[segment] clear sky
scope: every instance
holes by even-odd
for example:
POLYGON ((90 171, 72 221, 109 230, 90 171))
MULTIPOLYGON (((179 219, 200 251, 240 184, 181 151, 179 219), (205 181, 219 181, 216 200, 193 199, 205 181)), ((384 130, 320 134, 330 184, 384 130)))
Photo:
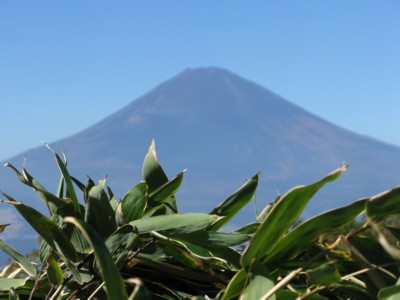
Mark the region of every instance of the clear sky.
POLYGON ((155 86, 186 68, 215 66, 224 68, 262 85, 305 109, 342 127, 400 146, 400 0, 376 0, 238 1, 234 0, 204 1, 112 1, 90 0, 46 1, 0 0, 0 91, 1 133, 0 161, 39 145, 43 141, 52 142, 80 131, 126 105, 155 86))

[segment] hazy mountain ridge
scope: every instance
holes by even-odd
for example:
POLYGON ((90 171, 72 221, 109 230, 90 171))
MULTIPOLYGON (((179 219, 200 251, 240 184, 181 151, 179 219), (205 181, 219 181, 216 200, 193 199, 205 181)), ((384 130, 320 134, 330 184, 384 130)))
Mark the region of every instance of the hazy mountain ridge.
MULTIPOLYGON (((313 115, 262 87, 225 70, 214 68, 188 69, 168 80, 120 110, 87 129, 70 137, 52 143, 53 147, 61 146, 68 157, 70 172, 84 182, 86 174, 97 180, 108 174, 108 183, 119 197, 141 178, 141 164, 152 139, 156 140, 158 155, 170 178, 183 169, 187 168, 181 191, 177 194, 179 204, 184 211, 208 211, 226 197, 257 171, 261 170, 260 184, 256 199, 260 209, 275 198, 276 192, 283 193, 295 185, 312 183, 344 163, 350 163, 350 169, 336 182, 323 189, 307 210, 308 215, 351 202, 358 198, 371 195, 400 184, 400 148, 356 134, 332 124, 313 115)), ((26 151, 27 169, 50 190, 55 190, 59 176, 54 160, 49 152, 43 147, 26 151)), ((15 196, 16 199, 33 206, 44 208, 42 202, 34 197, 32 190, 23 188, 11 171, 3 168, 0 172, 0 190, 15 196)), ((10 159, 18 168, 22 163, 23 154, 10 159)), ((243 217, 247 221, 254 218, 253 210, 250 206, 243 217)), ((236 223, 244 223, 238 218, 236 223)))

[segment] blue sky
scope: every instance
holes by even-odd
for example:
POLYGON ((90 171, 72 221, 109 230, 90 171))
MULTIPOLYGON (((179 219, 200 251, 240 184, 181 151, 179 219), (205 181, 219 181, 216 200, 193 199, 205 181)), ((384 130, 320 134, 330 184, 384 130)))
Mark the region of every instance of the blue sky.
POLYGON ((260 84, 311 112, 340 126, 400 146, 400 1, 395 0, 257 1, 109 1, 94 0, 44 1, 4 1, 0 2, 0 88, 1 136, 0 161, 39 145, 43 141, 52 142, 82 130, 126 105, 158 84, 186 68, 215 66, 224 68, 260 84))

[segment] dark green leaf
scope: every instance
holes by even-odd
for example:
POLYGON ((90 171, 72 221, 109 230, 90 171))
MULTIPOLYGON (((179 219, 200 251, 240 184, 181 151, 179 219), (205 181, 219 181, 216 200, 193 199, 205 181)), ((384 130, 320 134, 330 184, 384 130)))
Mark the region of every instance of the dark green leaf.
POLYGON ((57 252, 56 252, 64 262, 67 268, 71 273, 75 279, 79 284, 81 284, 83 283, 83 279, 80 272, 79 271, 73 262, 65 257, 65 256, 57 243, 55 243, 55 246, 57 250, 57 252))
POLYGON ((329 262, 327 263, 322 265, 317 268, 307 271, 307 274, 312 282, 319 285, 328 286, 332 284, 337 283, 341 281, 341 276, 335 263, 333 262, 329 262))
MULTIPOLYGON (((151 193, 159 188, 168 182, 168 179, 159 162, 156 153, 154 139, 145 157, 142 170, 142 178, 146 183, 148 187, 148 193, 151 193)), ((172 197, 164 201, 164 205, 155 211, 154 215, 169 214, 177 212, 177 208, 175 199, 176 198, 172 197)))
POLYGON ((79 189, 83 192, 85 191, 85 186, 82 182, 75 178, 76 177, 71 176, 71 179, 75 185, 77 185, 79 189))
POLYGON ((203 214, 197 213, 189 213, 187 214, 178 214, 158 216, 142 219, 136 220, 129 223, 134 226, 135 226, 140 234, 147 233, 153 231, 157 231, 161 232, 166 235, 174 235, 190 234, 199 230, 203 230, 219 219, 219 217, 214 215, 203 214))
POLYGON ((112 257, 108 251, 106 246, 102 239, 96 231, 88 224, 79 219, 71 217, 64 218, 65 222, 71 223, 78 227, 82 232, 85 237, 91 245, 93 249, 99 266, 102 279, 104 280, 108 296, 111 299, 127 299, 127 295, 125 289, 124 283, 116 266, 113 261, 112 257))
POLYGON ((287 290, 280 289, 282 290, 278 290, 275 295, 276 295, 277 299, 288 300, 294 300, 298 299, 299 295, 299 294, 293 291, 287 290))
POLYGON ((132 250, 137 238, 137 234, 134 231, 133 226, 128 224, 121 227, 115 232, 109 236, 105 243, 115 264, 120 269, 126 261, 131 250, 132 250))
POLYGON ((236 230, 235 231, 242 234, 254 234, 257 230, 259 227, 261 223, 256 222, 248 224, 241 228, 236 230))
POLYGON ((395 188, 387 191, 377 195, 370 198, 366 205, 366 210, 368 217, 372 219, 379 220, 384 218, 390 215, 400 214, 400 186, 395 188))
POLYGON ((351 222, 364 210, 366 199, 362 199, 347 206, 326 212, 312 218, 302 223, 297 226, 283 237, 272 250, 263 260, 264 263, 281 259, 291 259, 313 244, 321 234, 325 233, 334 229, 345 225, 351 222))
POLYGON ((77 196, 76 195, 71 177, 65 165, 65 164, 56 152, 49 147, 49 145, 45 144, 46 147, 51 151, 54 156, 58 166, 61 173, 64 178, 66 184, 66 188, 67 194, 72 201, 73 204, 77 213, 80 214, 80 208, 77 196))
POLYGON ((48 259, 47 274, 49 281, 54 285, 60 285, 63 281, 63 272, 56 260, 52 257, 50 256, 48 259))
POLYGON ((160 164, 156 154, 155 141, 153 140, 149 149, 145 157, 142 170, 142 174, 143 180, 147 183, 149 192, 150 193, 156 190, 163 185, 168 182, 168 179, 160 164))
POLYGON ((74 247, 78 253, 83 254, 88 254, 92 252, 92 250, 89 243, 88 242, 79 230, 75 227, 74 226, 71 232, 71 236, 70 239, 71 243, 74 247))
POLYGON ((11 288, 9 292, 9 300, 19 300, 19 296, 17 292, 16 292, 14 288, 11 288))
POLYGON ((31 207, 25 205, 15 200, 6 194, 2 194, 7 197, 11 204, 13 204, 18 211, 24 218, 32 227, 49 245, 52 249, 57 251, 56 246, 56 242, 60 247, 64 255, 69 259, 75 262, 77 261, 77 254, 74 248, 60 228, 51 220, 40 213, 31 207))
POLYGON ((75 215, 75 210, 68 209, 69 204, 68 200, 61 199, 61 198, 54 195, 49 192, 34 178, 29 174, 24 167, 22 175, 14 166, 9 163, 8 162, 5 166, 12 168, 21 182, 33 188, 43 200, 47 206, 51 214, 60 213, 60 212, 66 215, 75 215))
POLYGON ((97 231, 103 239, 106 239, 109 235, 115 231, 117 226, 116 224, 115 215, 114 211, 111 206, 108 198, 103 188, 104 184, 104 181, 100 181, 99 184, 91 188, 89 192, 88 197, 87 205, 85 215, 85 221, 97 231))
POLYGON ((211 211, 210 214, 216 215, 225 217, 214 223, 210 229, 212 231, 217 231, 222 227, 238 212, 252 199, 257 188, 258 182, 259 173, 257 173, 236 191, 231 195, 224 201, 211 211))
POLYGON ((244 252, 242 258, 241 262, 243 266, 249 266, 254 258, 260 259, 267 255, 275 246, 299 216, 311 198, 324 184, 337 178, 347 168, 343 167, 336 170, 321 180, 313 184, 306 186, 302 186, 294 188, 288 192, 281 198, 276 203, 265 218, 244 252))
POLYGON ((243 234, 225 233, 221 232, 216 232, 198 231, 200 232, 195 232, 191 234, 181 235, 177 235, 174 237, 178 240, 188 241, 193 244, 202 245, 202 246, 214 248, 215 247, 227 247, 236 246, 246 242, 251 238, 247 235, 243 234))
POLYGON ((119 224, 120 225, 142 218, 144 214, 144 210, 148 199, 146 192, 147 192, 147 185, 145 182, 141 182, 129 190, 122 199, 120 203, 118 208, 118 212, 124 222, 119 224))
POLYGON ((400 280, 398 280, 396 284, 396 285, 391 286, 380 289, 378 293, 378 300, 395 300, 400 299, 400 280))
POLYGON ((247 273, 245 269, 242 269, 234 275, 228 284, 226 289, 221 299, 221 300, 225 300, 236 299, 242 292, 244 290, 247 278, 247 273))
POLYGON ((171 197, 176 193, 182 183, 183 177, 185 170, 176 175, 176 177, 175 177, 169 181, 168 181, 153 191, 149 194, 149 199, 154 202, 159 204, 165 201, 171 197))
MULTIPOLYGON (((246 286, 244 290, 241 294, 240 299, 245 300, 261 299, 264 295, 274 287, 274 282, 270 279, 270 275, 268 271, 258 260, 254 261, 246 275, 247 277, 246 282, 246 286)), ((276 299, 275 294, 268 299, 272 300, 276 299)))

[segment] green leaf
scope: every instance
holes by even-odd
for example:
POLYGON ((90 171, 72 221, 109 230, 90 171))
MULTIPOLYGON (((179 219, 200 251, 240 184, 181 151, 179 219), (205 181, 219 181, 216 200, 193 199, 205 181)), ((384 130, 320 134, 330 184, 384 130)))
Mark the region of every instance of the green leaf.
POLYGON ((117 227, 115 218, 115 214, 108 199, 107 195, 104 190, 104 181, 100 181, 99 184, 91 188, 89 192, 88 197, 87 205, 85 215, 85 221, 97 231, 103 239, 106 239, 109 235, 115 231, 117 227))
POLYGON ((36 276, 36 269, 34 265, 23 255, 10 246, 4 241, 0 238, 0 249, 7 253, 9 255, 16 261, 18 262, 26 273, 32 276, 36 276))
POLYGON ((64 215, 73 215, 75 214, 74 210, 63 208, 65 206, 69 206, 68 200, 62 199, 54 195, 49 192, 34 178, 29 174, 25 168, 22 169, 22 175, 12 164, 8 163, 4 165, 13 169, 20 181, 27 185, 35 190, 45 203, 49 210, 50 214, 60 213, 61 212, 65 212, 64 215))
POLYGON ((128 224, 121 227, 115 232, 109 236, 105 243, 115 264, 120 269, 126 261, 137 239, 138 235, 134 231, 133 226, 128 224))
POLYGON ((221 216, 225 217, 214 223, 210 229, 212 231, 217 231, 222 227, 253 198, 255 192, 258 184, 259 173, 257 173, 236 191, 220 204, 209 213, 215 215, 221 216))
MULTIPOLYGON (((241 295, 240 300, 247 300, 260 299, 270 290, 274 287, 274 282, 270 279, 270 275, 267 269, 258 261, 254 261, 246 275, 247 275, 247 285, 241 295)), ((269 299, 273 300, 277 298, 273 294, 269 299)))
POLYGON ((335 262, 329 262, 322 265, 317 268, 310 270, 306 271, 308 276, 312 282, 319 285, 328 286, 334 283, 337 283, 341 281, 341 276, 335 262))
POLYGON ((243 234, 254 234, 257 230, 259 227, 261 223, 257 222, 252 222, 254 223, 250 223, 239 229, 235 230, 237 232, 243 234))
POLYGON ((234 298, 236 299, 241 293, 244 290, 246 281, 247 273, 245 269, 242 269, 234 275, 228 284, 224 293, 221 299, 222 300, 229 300, 234 298))
POLYGON ((57 251, 56 244, 58 244, 64 255, 69 259, 75 262, 77 261, 77 254, 74 248, 67 238, 63 232, 54 222, 37 211, 31 207, 25 205, 17 201, 11 197, 3 193, 8 199, 10 204, 14 205, 17 210, 32 227, 49 245, 53 250, 57 251))
POLYGON ((79 202, 74 189, 72 180, 70 175, 67 169, 65 164, 59 156, 54 150, 52 150, 48 144, 44 145, 51 151, 54 156, 57 163, 59 169, 64 178, 66 185, 66 190, 69 197, 71 199, 77 213, 80 214, 80 209, 79 202))
MULTIPOLYGON (((343 281, 337 286, 337 290, 344 293, 348 298, 346 299, 355 299, 372 300, 376 300, 376 295, 373 295, 369 293, 366 288, 367 287, 363 287, 358 284, 347 281, 343 281)), ((396 299, 392 299, 390 300, 394 300, 396 299)))
POLYGON ((172 213, 176 213, 176 201, 174 195, 179 188, 181 184, 183 179, 183 175, 186 170, 179 173, 175 177, 158 188, 149 194, 149 197, 145 211, 145 214, 149 214, 151 212, 155 209, 158 209, 158 213, 156 215, 164 214, 163 209, 165 212, 167 207, 172 213))
POLYGON ((251 238, 247 235, 230 233, 201 231, 190 234, 182 235, 177 235, 174 237, 178 240, 188 241, 190 243, 212 248, 217 247, 227 247, 236 246, 246 242, 251 238))
POLYGON ((133 187, 125 194, 120 203, 117 209, 119 214, 122 218, 123 222, 118 224, 120 225, 139 219, 143 217, 146 204, 148 200, 147 191, 147 185, 145 182, 141 182, 133 187))
POLYGON ((168 179, 160 164, 156 154, 155 141, 153 140, 149 149, 145 157, 142 170, 142 176, 143 180, 147 183, 149 192, 150 193, 156 190, 163 185, 168 182, 168 179))
POLYGON ((136 220, 129 223, 134 226, 135 226, 140 234, 147 233, 154 231, 161 232, 166 235, 173 235, 171 236, 186 234, 190 234, 197 231, 203 230, 219 219, 219 216, 197 213, 188 213, 186 214, 177 214, 157 216, 136 220))
POLYGON ((241 262, 243 266, 249 266, 254 258, 260 259, 267 255, 275 246, 299 216, 311 198, 324 184, 337 178, 347 167, 343 167, 336 170, 321 180, 311 185, 296 187, 289 191, 281 198, 277 202, 270 211, 263 221, 244 252, 242 258, 241 262))
POLYGON ((98 264, 100 268, 100 273, 103 280, 104 280, 107 291, 108 297, 114 299, 127 299, 127 295, 125 289, 124 283, 118 270, 105 244, 102 239, 96 231, 88 224, 79 219, 72 217, 67 217, 63 221, 73 224, 80 229, 85 237, 91 245, 94 251, 98 264))
POLYGON ((75 227, 73 227, 70 238, 71 243, 75 249, 77 253, 84 254, 88 254, 92 252, 90 245, 81 232, 75 227))
MULTIPOLYGON (((149 149, 145 157, 142 170, 142 176, 143 180, 147 183, 148 189, 148 193, 151 193, 159 188, 168 182, 168 179, 165 173, 160 164, 156 154, 155 145, 155 141, 153 140, 149 149)), ((165 201, 163 206, 155 212, 155 215, 176 213, 178 212, 175 199, 176 198, 172 197, 165 201)))
POLYGON ((278 290, 275 295, 276 295, 277 299, 288 300, 294 300, 298 299, 299 295, 298 293, 289 290, 285 290, 281 289, 282 290, 278 290))
POLYGON ((183 175, 186 170, 184 170, 176 175, 174 178, 168 181, 156 189, 152 191, 149 195, 150 200, 157 203, 161 203, 165 201, 171 197, 176 193, 180 186, 183 180, 183 175))
POLYGON ((159 240, 157 244, 162 245, 163 251, 168 255, 172 257, 187 269, 196 270, 201 270, 207 273, 212 274, 212 273, 201 258, 191 252, 182 244, 178 242, 171 240, 159 240))
POLYGON ((27 179, 19 172, 17 168, 10 163, 6 163, 5 162, 4 167, 8 167, 12 169, 15 173, 18 179, 23 183, 31 187, 33 187, 31 183, 29 183, 27 179))
POLYGON ((398 280, 396 284, 396 285, 391 286, 380 289, 378 293, 378 300, 393 300, 400 299, 400 280, 398 280))
POLYGON ((0 291, 8 291, 12 288, 17 288, 23 286, 28 279, 29 278, 0 278, 0 291))
POLYGON ((291 259, 313 244, 321 234, 328 232, 336 228, 341 227, 353 221, 364 209, 367 199, 361 199, 347 206, 326 212, 312 218, 298 225, 281 239, 267 256, 262 260, 264 263, 268 263, 282 259, 286 260, 291 259))
MULTIPOLYGON (((232 248, 228 247, 214 246, 209 246, 211 245, 204 246, 186 241, 180 240, 173 240, 182 245, 195 256, 206 259, 212 264, 220 266, 223 264, 224 268, 228 265, 229 269, 236 270, 240 269, 240 265, 239 261, 240 259, 240 253, 232 248)), ((168 238, 171 242, 174 238, 168 238)))
MULTIPOLYGON (((71 179, 74 184, 75 182, 75 184, 83 193, 85 190, 85 185, 80 181, 76 178, 72 176, 71 175, 71 179)), ((63 177, 61 177, 62 181, 63 183, 63 177)))
POLYGON ((59 198, 64 198, 64 177, 61 175, 60 177, 58 186, 56 196, 59 198))
POLYGON ((79 284, 81 284, 83 283, 83 279, 81 274, 76 266, 72 262, 72 261, 66 258, 62 251, 57 243, 55 243, 55 246, 57 250, 57 253, 64 262, 67 268, 71 273, 75 279, 79 284))
POLYGON ((384 218, 390 215, 400 214, 400 187, 396 187, 396 188, 389 190, 377 195, 370 198, 366 205, 366 210, 368 217, 375 220, 379 220, 384 218))
POLYGON ((209 249, 211 253, 213 259, 223 260, 227 266, 234 271, 238 271, 241 267, 240 263, 241 253, 239 251, 229 247, 217 247, 209 249))
POLYGON ((60 285, 63 281, 63 272, 56 260, 52 257, 50 255, 47 261, 48 262, 47 271, 47 275, 50 282, 54 285, 60 285))
POLYGON ((15 290, 14 288, 11 288, 9 292, 9 300, 19 300, 19 296, 15 290))

